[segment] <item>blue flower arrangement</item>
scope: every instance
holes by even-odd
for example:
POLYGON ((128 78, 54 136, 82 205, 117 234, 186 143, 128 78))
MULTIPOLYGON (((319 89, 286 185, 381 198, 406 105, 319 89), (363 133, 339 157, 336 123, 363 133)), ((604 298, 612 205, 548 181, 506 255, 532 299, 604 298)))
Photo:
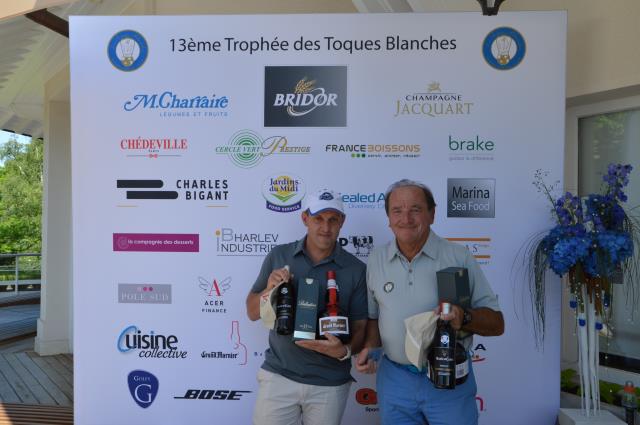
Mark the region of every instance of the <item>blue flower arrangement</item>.
POLYGON ((636 218, 629 215, 622 206, 628 199, 623 189, 628 185, 632 165, 610 164, 603 178, 603 194, 591 194, 582 198, 567 192, 558 199, 553 199, 554 186, 547 186, 543 179, 548 175, 540 170, 536 171, 533 183, 540 192, 546 195, 553 206, 552 212, 557 224, 547 233, 530 240, 525 252, 530 278, 530 288, 534 310, 534 332, 538 343, 543 342, 545 322, 544 304, 546 271, 550 269, 561 277, 567 276, 571 293, 570 306, 575 309, 579 325, 584 326, 585 304, 593 303, 595 310, 595 326, 599 331, 611 305, 611 291, 612 277, 622 274, 631 285, 638 285, 640 273, 637 256, 634 256, 634 244, 640 242, 640 224, 636 218))

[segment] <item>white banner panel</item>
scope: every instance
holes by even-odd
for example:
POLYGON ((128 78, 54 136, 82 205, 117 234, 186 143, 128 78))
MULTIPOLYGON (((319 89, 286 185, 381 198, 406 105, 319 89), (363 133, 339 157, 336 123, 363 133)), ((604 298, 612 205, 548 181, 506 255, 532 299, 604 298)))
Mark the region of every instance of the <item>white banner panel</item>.
MULTIPOLYGON (((535 169, 548 169, 553 180, 562 175, 564 130, 566 13, 561 12, 505 13, 491 19, 476 13, 451 14, 353 15, 74 17, 70 21, 73 179, 75 403, 76 421, 82 424, 173 424, 250 423, 257 387, 255 376, 267 345, 267 330, 246 318, 245 299, 266 253, 275 245, 303 237, 299 206, 306 193, 327 186, 342 193, 348 216, 339 242, 365 261, 371 248, 391 240, 381 196, 390 183, 404 177, 422 181, 432 188, 438 204, 434 229, 438 234, 467 245, 480 262, 499 299, 507 323, 504 337, 475 339, 474 350, 481 424, 553 424, 559 404, 560 287, 549 288, 547 341, 543 351, 536 350, 528 314, 530 303, 524 282, 510 278, 516 252, 531 234, 548 226, 547 205, 531 184, 535 169)), ((378 423, 374 377, 355 375, 344 424, 378 423)))

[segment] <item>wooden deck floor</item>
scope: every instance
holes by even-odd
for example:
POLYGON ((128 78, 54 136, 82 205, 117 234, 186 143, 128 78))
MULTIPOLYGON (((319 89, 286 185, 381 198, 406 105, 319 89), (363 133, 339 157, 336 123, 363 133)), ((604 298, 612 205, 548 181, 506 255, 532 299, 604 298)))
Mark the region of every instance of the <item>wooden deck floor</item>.
POLYGON ((73 365, 72 356, 68 354, 49 356, 40 356, 33 351, 33 337, 0 345, 0 425, 45 424, 73 424, 73 365))

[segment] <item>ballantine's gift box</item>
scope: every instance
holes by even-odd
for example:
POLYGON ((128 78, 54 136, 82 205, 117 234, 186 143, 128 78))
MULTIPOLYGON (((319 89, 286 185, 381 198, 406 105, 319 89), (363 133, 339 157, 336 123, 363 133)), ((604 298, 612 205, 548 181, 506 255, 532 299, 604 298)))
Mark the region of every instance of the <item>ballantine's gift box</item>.
POLYGON ((298 289, 294 333, 294 339, 301 339, 314 340, 316 336, 316 332, 318 320, 318 305, 320 290, 320 284, 317 280, 310 278, 299 279, 297 289, 298 289))

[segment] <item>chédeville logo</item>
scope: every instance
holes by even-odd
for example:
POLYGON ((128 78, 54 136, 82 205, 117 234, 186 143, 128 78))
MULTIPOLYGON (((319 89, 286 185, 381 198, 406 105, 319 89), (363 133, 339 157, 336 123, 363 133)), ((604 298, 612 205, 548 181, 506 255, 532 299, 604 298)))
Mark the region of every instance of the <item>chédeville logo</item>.
POLYGON ((120 140, 119 145, 121 151, 125 152, 127 157, 132 157, 156 159, 166 157, 181 157, 183 152, 188 151, 188 139, 184 138, 166 138, 158 138, 153 136, 146 138, 141 137, 133 138, 124 138, 120 140))
POLYGON ((108 57, 112 65, 118 70, 127 72, 139 69, 145 62, 148 56, 149 50, 147 43, 143 36, 136 31, 130 30, 124 30, 115 34, 108 43, 107 52, 108 57))
POLYGON ((301 202, 304 197, 306 192, 304 182, 296 176, 283 173, 265 179, 262 186, 262 192, 266 202, 266 208, 272 211, 284 213, 296 211, 301 209, 301 202))
POLYGON ((264 127, 345 127, 347 119, 347 67, 343 66, 267 66, 265 70, 264 127))
POLYGON ((499 70, 509 70, 514 68, 520 64, 523 60, 526 52, 526 44, 523 36, 515 29, 508 27, 499 27, 490 32, 485 38, 482 45, 482 52, 485 59, 490 66, 499 70))
POLYGON ((127 380, 129 389, 134 402, 143 408, 147 408, 152 404, 156 397, 159 389, 159 381, 156 376, 155 376, 149 372, 142 370, 134 370, 128 374, 127 380))

